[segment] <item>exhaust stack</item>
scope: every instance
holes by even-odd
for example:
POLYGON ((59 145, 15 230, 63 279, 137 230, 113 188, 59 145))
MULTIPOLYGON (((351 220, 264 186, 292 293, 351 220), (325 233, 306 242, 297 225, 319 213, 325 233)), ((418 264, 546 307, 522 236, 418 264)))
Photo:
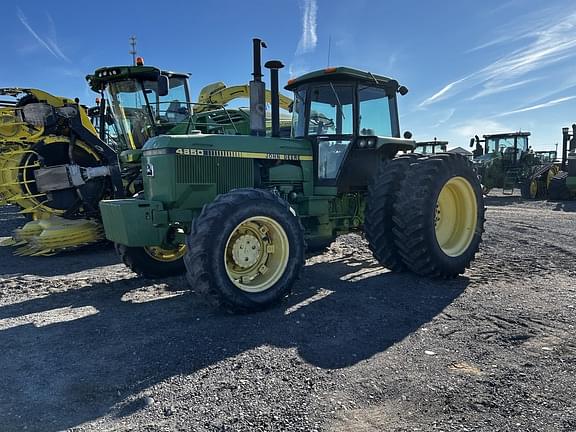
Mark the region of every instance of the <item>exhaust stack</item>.
POLYGON ((564 127, 563 129, 562 127, 563 141, 562 145, 561 166, 561 171, 566 171, 567 167, 567 162, 568 146, 570 139, 570 128, 566 127, 564 127))
POLYGON ((271 98, 272 130, 271 137, 279 137, 280 135, 279 101, 279 90, 278 73, 279 69, 284 67, 282 61, 272 60, 265 63, 266 68, 270 69, 271 85, 271 98))
POLYGON ((266 115, 265 92, 265 84, 262 80, 261 61, 261 48, 267 48, 265 42, 258 38, 253 38, 253 80, 251 80, 249 84, 250 94, 250 123, 251 135, 256 136, 266 136, 266 115))

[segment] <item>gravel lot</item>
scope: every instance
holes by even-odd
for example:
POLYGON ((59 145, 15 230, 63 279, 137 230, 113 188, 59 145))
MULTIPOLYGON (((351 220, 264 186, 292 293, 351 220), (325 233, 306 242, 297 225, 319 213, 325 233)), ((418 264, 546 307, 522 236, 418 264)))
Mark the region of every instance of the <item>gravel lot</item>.
MULTIPOLYGON (((101 247, 49 258, 16 258, 8 248, 0 248, 0 431, 278 431, 576 431, 576 203, 523 202, 519 197, 490 196, 488 203, 485 241, 477 259, 467 274, 452 281, 430 281, 407 274, 391 274, 375 264, 359 235, 340 238, 325 254, 310 258, 292 297, 284 305, 263 313, 245 316, 229 316, 202 302, 181 277, 153 282, 133 277, 119 261, 111 248, 101 247)), ((15 219, 14 209, 3 208, 0 214, 0 237, 8 235, 24 219, 15 219)))

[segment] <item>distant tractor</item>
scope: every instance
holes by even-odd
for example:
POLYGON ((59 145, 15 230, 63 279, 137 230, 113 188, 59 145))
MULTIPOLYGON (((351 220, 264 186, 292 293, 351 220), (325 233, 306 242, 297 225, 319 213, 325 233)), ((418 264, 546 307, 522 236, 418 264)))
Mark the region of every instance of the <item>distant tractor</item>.
POLYGON ((203 293, 218 301, 226 309, 237 312, 257 311, 277 303, 287 295, 304 266, 306 252, 322 250, 342 233, 363 232, 376 259, 392 271, 410 271, 427 277, 452 278, 463 273, 473 260, 481 242, 484 220, 484 204, 480 183, 471 163, 464 157, 442 153, 426 156, 396 153, 416 147, 408 132, 401 138, 396 94, 405 95, 408 90, 393 79, 347 67, 333 67, 312 72, 291 80, 285 88, 294 94, 291 138, 280 138, 278 71, 283 65, 278 61, 268 61, 265 66, 271 69, 272 105, 272 135, 265 136, 264 86, 260 64, 260 40, 254 39, 254 71, 250 94, 252 136, 228 135, 206 135, 196 131, 183 136, 164 135, 151 138, 143 147, 144 194, 139 198, 102 201, 100 205, 107 238, 116 243, 121 258, 133 271, 144 276, 168 275, 161 262, 148 260, 140 251, 141 247, 171 249, 186 243, 184 259, 189 283, 196 292, 203 293))
POLYGON ((558 171, 555 151, 534 151, 529 147, 528 138, 531 132, 515 132, 511 133, 484 135, 482 140, 477 136, 471 139, 470 144, 473 148, 474 164, 479 175, 486 195, 492 188, 502 188, 504 194, 512 194, 517 186, 520 190, 521 194, 524 198, 535 199, 546 197, 551 180, 558 171))
POLYGON ((576 124, 573 124, 571 128, 566 127, 562 129, 563 136, 563 140, 561 162, 561 171, 556 174, 551 180, 549 189, 548 198, 552 200, 567 200, 576 198, 576 124))
POLYGON ((436 154, 437 153, 446 152, 447 150, 448 141, 439 141, 435 139, 431 141, 424 141, 416 142, 416 146, 413 152, 424 155, 436 154))

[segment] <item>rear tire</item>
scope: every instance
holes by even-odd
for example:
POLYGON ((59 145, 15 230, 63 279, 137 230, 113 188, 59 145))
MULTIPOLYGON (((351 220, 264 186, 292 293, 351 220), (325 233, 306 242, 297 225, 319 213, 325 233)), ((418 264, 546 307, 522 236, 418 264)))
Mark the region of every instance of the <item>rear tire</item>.
POLYGON ((180 275, 186 271, 183 258, 184 251, 178 252, 174 258, 166 258, 162 260, 153 257, 153 252, 142 247, 130 247, 116 243, 115 246, 116 251, 124 264, 128 267, 135 273, 145 278, 154 279, 180 275))
POLYGON ((451 278, 463 273, 470 264, 479 248, 483 231, 485 210, 481 186, 469 160, 459 155, 449 154, 437 154, 428 158, 422 158, 411 164, 395 201, 393 218, 395 226, 393 230, 396 245, 406 267, 418 275, 445 278, 451 278))
POLYGON ((262 310, 279 302, 288 295, 304 264, 305 241, 303 228, 298 217, 286 202, 268 190, 248 189, 239 189, 220 195, 212 202, 204 206, 200 215, 194 219, 187 241, 188 251, 184 259, 188 271, 187 276, 191 288, 215 300, 229 312, 246 313, 262 310))
POLYGON ((373 182, 369 185, 364 224, 365 235, 370 249, 378 262, 383 266, 395 272, 402 272, 406 269, 395 243, 393 233, 394 224, 393 219, 393 209, 395 200, 410 164, 417 160, 419 155, 407 154, 391 160, 383 161, 379 167, 373 182))

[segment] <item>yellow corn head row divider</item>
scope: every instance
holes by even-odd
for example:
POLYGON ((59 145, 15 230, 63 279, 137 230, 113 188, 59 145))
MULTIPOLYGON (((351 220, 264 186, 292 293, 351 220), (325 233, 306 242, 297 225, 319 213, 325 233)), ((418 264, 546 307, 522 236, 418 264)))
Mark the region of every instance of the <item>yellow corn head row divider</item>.
POLYGON ((82 219, 76 220, 71 220, 60 218, 55 216, 48 219, 43 219, 29 222, 21 228, 16 230, 12 239, 4 244, 9 245, 18 246, 15 252, 16 255, 43 256, 53 255, 60 251, 90 244, 103 239, 103 231, 101 223, 95 220, 82 219))

